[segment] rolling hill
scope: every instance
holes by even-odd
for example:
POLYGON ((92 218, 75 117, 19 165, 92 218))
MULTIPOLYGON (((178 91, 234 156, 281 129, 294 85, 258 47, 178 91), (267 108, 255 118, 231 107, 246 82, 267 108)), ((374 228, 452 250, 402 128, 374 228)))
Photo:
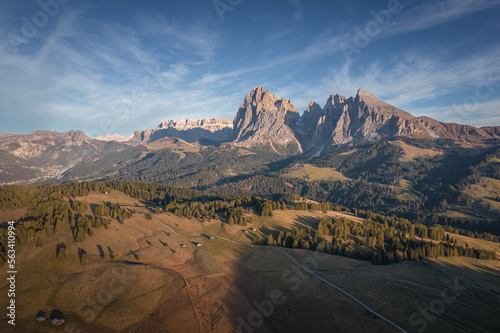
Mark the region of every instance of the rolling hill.
MULTIPOLYGON (((286 231, 302 233, 318 227, 318 221, 325 218, 344 219, 363 226, 365 220, 347 212, 291 209, 302 200, 288 202, 288 210, 275 210, 273 216, 261 216, 256 206, 245 215, 252 220, 247 226, 229 224, 223 214, 187 218, 170 211, 168 203, 193 204, 203 197, 209 202, 222 199, 205 193, 154 185, 137 185, 125 183, 79 183, 56 188, 42 188, 40 194, 48 194, 52 201, 69 202, 77 222, 81 217, 96 218, 96 206, 116 207, 132 213, 130 218, 121 221, 111 216, 103 216, 110 222, 100 227, 89 227, 94 231, 82 240, 74 241, 72 228, 59 226, 56 233, 40 234, 40 242, 21 237, 18 249, 18 302, 24 306, 19 307, 17 331, 63 331, 70 329, 86 332, 150 332, 159 330, 186 331, 230 331, 254 329, 264 332, 303 332, 331 330, 362 330, 368 332, 398 332, 397 328, 379 316, 408 331, 449 332, 474 328, 489 331, 499 330, 498 323, 489 313, 494 313, 500 304, 498 276, 500 269, 499 262, 462 257, 441 257, 384 265, 375 265, 370 262, 298 248, 251 246, 253 237, 286 231), (54 328, 36 321, 34 316, 40 309, 48 312, 52 309, 63 310, 66 322, 62 327, 54 328), (330 284, 348 293, 377 314, 372 312, 330 284), (444 294, 443 308, 436 307, 444 294), (433 313, 430 318, 422 309, 433 313), (58 198, 56 193, 67 193, 58 198), (162 206, 157 205, 161 196, 162 206)), ((468 243, 479 249, 499 248, 497 243, 450 234, 463 244, 468 243)), ((7 283, 0 284, 0 292, 6 292, 7 283)), ((1 319, 2 330, 7 328, 6 319, 1 319)), ((30 208, 33 215, 38 208, 30 208)), ((38 199, 37 192, 30 192, 38 199)))

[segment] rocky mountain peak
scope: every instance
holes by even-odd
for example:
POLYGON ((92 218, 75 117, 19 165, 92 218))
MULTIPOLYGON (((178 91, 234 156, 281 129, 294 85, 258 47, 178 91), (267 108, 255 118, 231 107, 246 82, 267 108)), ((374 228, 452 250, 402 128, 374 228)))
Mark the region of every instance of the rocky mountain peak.
POLYGON ((325 115, 319 119, 318 125, 313 136, 312 146, 337 145, 358 141, 371 140, 376 140, 385 137, 390 137, 400 135, 405 135, 414 131, 414 127, 407 132, 405 128, 415 117, 410 114, 391 105, 381 100, 374 95, 360 88, 355 96, 347 98, 341 95, 336 94, 329 97, 323 110, 325 115))
POLYGON ((405 119, 414 119, 415 117, 411 114, 396 107, 380 99, 373 94, 370 93, 361 89, 359 89, 355 98, 357 102, 365 106, 367 111, 380 113, 388 117, 395 116, 405 119))
POLYGON ((359 88, 357 92, 356 96, 360 98, 365 97, 375 97, 376 99, 375 95, 372 94, 360 88, 359 88))
POLYGON ((297 153, 303 150, 316 150, 321 148, 363 141, 375 141, 395 137, 425 138, 426 139, 449 138, 473 142, 479 141, 499 136, 494 130, 487 130, 477 129, 473 127, 453 124, 443 124, 436 120, 424 117, 418 118, 380 99, 374 95, 362 89, 358 90, 355 96, 347 98, 338 94, 331 95, 322 109, 315 101, 310 103, 302 116, 298 115, 296 107, 288 99, 277 97, 261 87, 257 87, 247 94, 234 120, 234 141, 246 145, 269 145, 273 147, 288 147, 288 153, 297 153))
POLYGON ((252 91, 247 94, 245 98, 245 102, 251 103, 255 103, 264 102, 271 100, 275 96, 271 94, 269 90, 266 90, 262 87, 255 87, 252 91))
POLYGON ((234 130, 233 137, 234 141, 246 146, 250 146, 258 144, 270 145, 275 150, 279 152, 296 152, 302 150, 301 145, 295 137, 293 130, 300 118, 297 108, 289 99, 277 97, 262 87, 257 87, 247 94, 244 101, 241 105, 233 122, 234 130))
POLYGON ((320 105, 315 102, 310 102, 307 108, 304 112, 297 127, 296 126, 295 131, 300 133, 305 139, 311 137, 315 130, 317 126, 319 120, 324 114, 324 110, 320 105))
MULTIPOLYGON (((330 114, 337 117, 341 114, 343 109, 346 104, 346 98, 343 96, 338 94, 334 94, 329 97, 323 109, 325 114, 330 114)), ((351 97, 348 101, 348 102, 352 102, 353 100, 351 97)))

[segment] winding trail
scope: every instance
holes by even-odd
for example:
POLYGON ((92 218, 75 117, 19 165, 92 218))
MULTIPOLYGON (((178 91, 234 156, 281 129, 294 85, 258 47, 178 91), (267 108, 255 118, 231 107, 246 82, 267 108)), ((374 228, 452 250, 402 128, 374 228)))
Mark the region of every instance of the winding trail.
MULTIPOLYGON (((308 273, 316 277, 324 282, 330 286, 336 289, 355 301, 376 316, 382 319, 396 328, 401 332, 406 333, 406 331, 396 324, 373 310, 355 297, 344 290, 325 279, 304 266, 287 252, 280 248, 275 246, 264 246, 260 245, 248 244, 232 240, 219 236, 213 236, 216 238, 221 239, 228 242, 249 247, 260 248, 266 248, 275 250, 283 253, 308 273)), ((205 237, 201 235, 186 235, 180 234, 173 229, 169 226, 163 223, 156 219, 152 218, 153 220, 172 231, 176 235, 182 237, 197 238, 195 237, 205 237)))

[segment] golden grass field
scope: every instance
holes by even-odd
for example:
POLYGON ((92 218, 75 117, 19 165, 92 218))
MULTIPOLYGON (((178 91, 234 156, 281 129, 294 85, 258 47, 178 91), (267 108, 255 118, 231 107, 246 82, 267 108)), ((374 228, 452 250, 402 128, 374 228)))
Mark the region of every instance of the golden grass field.
MULTIPOLYGON (((282 303, 274 304, 272 314, 254 331, 263 332, 318 332, 323 331, 358 332, 396 332, 392 326, 370 314, 367 310, 340 292, 307 273, 275 248, 255 248, 228 242, 221 239, 211 242, 207 236, 214 235, 250 244, 254 234, 272 230, 289 230, 314 225, 321 216, 342 216, 361 223, 362 219, 338 212, 296 211, 275 211, 272 217, 253 216, 253 223, 245 227, 236 225, 230 226, 217 220, 207 222, 179 217, 167 213, 153 214, 154 220, 147 220, 144 216, 150 207, 119 192, 95 194, 76 199, 88 203, 119 202, 123 208, 136 209, 137 213, 123 224, 112 222, 108 228, 94 229, 94 236, 74 244, 68 230, 44 240, 44 246, 36 248, 32 243, 22 244, 18 267, 18 325, 14 330, 0 319, 0 332, 65 332, 65 326, 79 329, 84 332, 235 332, 240 324, 239 318, 246 320, 257 311, 255 303, 262 304, 278 292, 282 303), (40 308, 47 312, 54 308, 65 311, 67 321, 64 327, 57 328, 36 322, 34 316, 40 308), (67 246, 69 256, 60 262, 55 257, 56 244, 63 241, 67 246), (88 252, 89 262, 81 265, 78 259, 78 247, 88 252), (202 235, 198 237, 178 237, 161 223, 169 226, 181 234, 202 235), (111 259, 119 253, 118 261, 111 259)), ((419 318, 419 307, 424 307, 441 298, 442 293, 458 276, 465 286, 426 327, 428 332, 453 332, 480 328, 486 331, 496 331, 500 329, 496 316, 500 302, 500 263, 462 258, 440 258, 431 260, 429 265, 408 262, 386 266, 375 266, 368 262, 297 249, 285 249, 288 253, 322 277, 344 289, 384 316, 411 332, 418 330, 422 324, 412 325, 410 319, 415 312, 419 318)), ((467 242, 472 246, 495 246, 499 245, 452 235, 460 242, 467 242)), ((7 293, 3 269, 0 274, 0 295, 7 293)))
POLYGON ((407 201, 417 200, 417 198, 409 192, 404 190, 402 190, 396 197, 398 200, 407 201))
POLYGON ((11 209, 6 209, 0 210, 0 223, 4 222, 15 221, 16 221, 22 217, 27 213, 27 208, 19 208, 21 209, 9 210, 11 209))
POLYGON ((445 211, 442 211, 438 212, 435 214, 456 218, 460 218, 475 219, 479 219, 479 217, 473 215, 458 211, 449 209, 445 211))
POLYGON ((403 141, 389 141, 389 143, 395 145, 399 147, 403 150, 403 154, 400 158, 400 162, 410 162, 418 158, 423 157, 428 158, 443 154, 443 152, 435 149, 424 149, 409 145, 403 141))
POLYGON ((345 181, 350 179, 346 177, 341 173, 332 168, 323 168, 314 166, 310 164, 298 164, 291 169, 286 175, 287 177, 303 179, 307 181, 327 180, 334 181, 345 181))
POLYGON ((467 243, 471 247, 484 250, 490 251, 494 251, 496 252, 498 257, 500 258, 500 244, 492 242, 479 239, 477 239, 455 234, 447 233, 448 234, 452 237, 457 240, 457 244, 465 246, 467 243))
POLYGON ((496 200, 500 197, 500 180, 495 179, 486 177, 481 177, 479 183, 471 185, 466 188, 464 192, 472 197, 478 201, 475 203, 485 209, 500 211, 500 201, 496 200))

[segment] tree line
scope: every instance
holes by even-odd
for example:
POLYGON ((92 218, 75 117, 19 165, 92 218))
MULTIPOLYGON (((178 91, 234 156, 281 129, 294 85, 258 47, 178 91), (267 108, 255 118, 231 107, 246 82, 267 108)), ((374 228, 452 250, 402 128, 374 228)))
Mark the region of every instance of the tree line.
POLYGON ((342 218, 321 218, 316 227, 303 228, 292 231, 270 233, 261 237, 256 235, 253 240, 254 244, 286 247, 291 248, 298 248, 345 256, 350 258, 369 261, 375 264, 390 264, 405 261, 417 261, 423 258, 433 258, 441 256, 464 256, 478 259, 491 260, 498 260, 495 251, 490 251, 475 249, 468 246, 458 246, 453 238, 445 235, 443 227, 438 225, 428 228, 423 225, 415 225, 402 220, 381 223, 369 218, 362 223, 358 223, 342 218))
MULTIPOLYGON (((460 220, 443 217, 435 217, 431 220, 410 220, 394 215, 389 216, 359 208, 349 208, 344 205, 326 200, 317 203, 301 201, 299 193, 272 193, 265 197, 227 191, 212 192, 173 187, 168 185, 113 181, 111 182, 71 182, 66 184, 39 187, 21 186, 9 186, 0 188, 0 209, 16 209, 26 207, 27 214, 17 221, 18 242, 25 240, 41 246, 44 238, 61 230, 69 229, 75 241, 80 241, 93 234, 92 228, 107 227, 111 218, 121 222, 132 216, 132 212, 122 208, 117 204, 107 203, 90 207, 83 202, 76 201, 76 197, 84 197, 91 193, 105 193, 114 190, 122 192, 130 197, 156 205, 158 213, 163 209, 178 216, 203 220, 223 218, 225 223, 245 225, 250 222, 254 211, 262 216, 271 216, 276 209, 286 209, 290 206, 297 210, 344 211, 372 222, 397 230, 406 231, 410 238, 399 236, 399 243, 409 248, 399 249, 403 258, 413 258, 411 251, 423 253, 426 245, 418 246, 410 242, 411 237, 431 238, 444 244, 429 244, 429 246, 442 246, 435 251, 440 253, 450 251, 444 232, 449 232, 492 241, 498 241, 500 223, 465 222, 460 220)), ((349 248, 344 241, 327 246, 323 241, 313 242, 300 238, 297 243, 314 248, 325 248, 334 249, 337 244, 345 252, 349 248)), ((312 187, 318 187, 318 193, 328 194, 331 184, 314 183, 309 185, 304 191, 309 192, 312 187)), ((4 224, 0 229, 1 257, 5 258, 6 233, 4 224)), ((389 238, 384 238, 384 244, 392 244, 389 238)), ((344 183, 345 189, 355 191, 349 185, 344 183)), ((293 246, 295 239, 285 244, 293 246)), ((371 251, 375 257, 381 253, 371 251)), ((370 251, 360 251, 366 256, 370 251)), ((375 241, 371 238, 368 245, 375 241)), ((273 235, 275 241, 278 235, 273 235)))

